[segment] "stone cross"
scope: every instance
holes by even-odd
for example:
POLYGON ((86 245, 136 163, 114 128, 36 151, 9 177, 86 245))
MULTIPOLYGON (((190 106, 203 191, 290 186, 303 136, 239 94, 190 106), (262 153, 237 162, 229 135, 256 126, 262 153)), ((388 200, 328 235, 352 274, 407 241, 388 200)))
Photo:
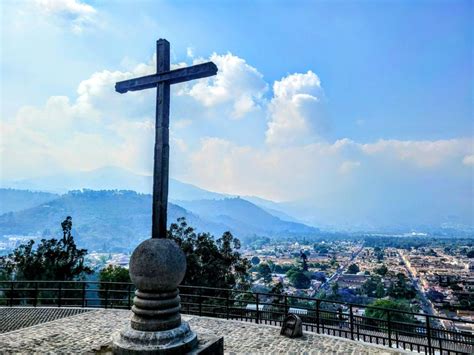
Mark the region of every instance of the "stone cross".
POLYGON ((216 75, 218 69, 213 62, 209 62, 182 68, 174 70, 170 70, 170 45, 168 41, 160 38, 157 42, 157 51, 156 62, 157 70, 156 74, 141 77, 115 83, 115 90, 120 93, 125 93, 128 91, 135 91, 153 88, 157 88, 156 108, 155 142, 154 155, 153 188, 152 227, 152 238, 166 238, 167 224, 168 185, 169 171, 169 122, 170 100, 170 85, 174 84, 211 76, 216 75))

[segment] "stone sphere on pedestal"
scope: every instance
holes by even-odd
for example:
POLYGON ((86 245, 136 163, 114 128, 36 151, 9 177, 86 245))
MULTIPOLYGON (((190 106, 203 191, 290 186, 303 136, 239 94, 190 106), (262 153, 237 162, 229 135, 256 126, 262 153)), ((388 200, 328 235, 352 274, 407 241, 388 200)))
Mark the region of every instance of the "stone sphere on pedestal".
POLYGON ((174 291, 184 278, 186 270, 186 258, 184 253, 173 240, 153 238, 154 239, 148 239, 139 244, 131 256, 129 269, 131 280, 140 291, 163 292, 174 291))
POLYGON ((137 246, 131 257, 129 270, 131 279, 137 288, 132 308, 132 318, 129 326, 113 336, 113 350, 115 354, 183 354, 192 350, 198 343, 197 337, 186 322, 181 322, 179 292, 177 288, 185 276, 186 268, 186 258, 183 252, 173 240, 155 238, 146 240, 137 246))

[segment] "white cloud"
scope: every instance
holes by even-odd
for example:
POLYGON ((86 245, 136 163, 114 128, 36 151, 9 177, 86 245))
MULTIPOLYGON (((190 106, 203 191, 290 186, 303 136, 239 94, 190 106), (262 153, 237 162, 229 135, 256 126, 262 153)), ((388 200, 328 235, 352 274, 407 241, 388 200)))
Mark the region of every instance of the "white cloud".
POLYGON ((417 142, 393 140, 387 143, 362 144, 346 139, 339 140, 332 143, 322 142, 296 146, 269 146, 258 148, 243 146, 215 137, 202 139, 200 147, 190 157, 191 168, 188 175, 183 178, 187 181, 193 181, 200 186, 218 191, 248 195, 257 195, 279 200, 293 200, 304 199, 314 196, 323 196, 328 199, 331 193, 348 188, 356 181, 361 184, 358 188, 362 191, 370 188, 370 179, 379 178, 381 184, 388 186, 393 179, 408 180, 427 174, 458 174, 460 157, 471 151, 474 139, 459 139, 417 142), (347 176, 364 165, 363 174, 348 180, 347 176), (439 155, 440 147, 445 150, 444 154, 439 155), (402 147, 401 153, 396 151, 402 147), (435 163, 433 156, 437 156, 435 163))
MULTIPOLYGON (((218 106, 229 108, 225 113, 229 116, 237 119, 242 117, 262 104, 263 96, 267 90, 267 85, 263 79, 262 74, 258 72, 255 68, 247 64, 243 59, 229 53, 224 55, 213 54, 210 59, 216 64, 219 70, 216 76, 185 86, 189 90, 184 90, 179 93, 189 95, 207 107, 218 106)), ((201 59, 194 62, 199 62, 204 61, 201 59)))
POLYGON ((440 164, 448 158, 467 153, 472 149, 468 144, 472 141, 468 139, 453 139, 449 140, 423 141, 380 140, 376 143, 364 144, 362 147, 363 151, 370 155, 379 154, 384 154, 389 159, 393 159, 410 162, 421 167, 434 167, 440 164))
MULTIPOLYGON (((319 138, 324 135, 323 92, 320 80, 314 72, 291 74, 274 83, 271 97, 266 100, 265 95, 268 86, 259 72, 242 59, 230 54, 220 55, 214 54, 211 59, 219 66, 219 74, 215 77, 175 86, 172 99, 171 138, 171 172, 174 177, 211 190, 242 195, 255 195, 278 200, 311 200, 311 213, 330 218, 329 211, 341 219, 379 209, 383 206, 404 206, 410 203, 419 210, 425 205, 439 203, 455 209, 473 196, 471 191, 466 191, 466 180, 472 180, 472 173, 464 167, 474 165, 474 138, 439 140, 382 140, 362 144, 346 137, 332 142, 319 138), (248 143, 245 138, 257 128, 260 141, 248 143)), ((155 90, 117 94, 114 89, 114 82, 155 72, 155 58, 149 62, 136 65, 127 72, 105 71, 95 73, 78 85, 76 99, 60 96, 50 97, 42 107, 23 107, 16 115, 0 122, 2 135, 0 142, 2 179, 26 178, 70 170, 87 170, 112 165, 119 166, 138 173, 151 173, 153 151, 155 90)))
POLYGON ((270 144, 280 144, 278 145, 308 143, 315 140, 322 132, 325 128, 324 116, 321 110, 321 101, 323 97, 323 93, 319 78, 311 71, 304 74, 297 73, 290 75, 274 83, 273 90, 274 95, 269 106, 269 118, 268 127, 266 133, 266 141, 270 144))
POLYGON ((339 167, 339 172, 342 174, 348 174, 350 173, 357 168, 360 167, 361 163, 358 161, 345 161, 341 163, 339 167))
POLYGON ((466 155, 463 159, 462 161, 464 165, 469 166, 474 166, 474 155, 466 155))
POLYGON ((190 58, 194 58, 194 51, 192 47, 188 47, 186 51, 188 57, 190 58))
POLYGON ((35 0, 36 7, 45 15, 50 16, 63 23, 68 24, 73 32, 77 34, 82 33, 85 29, 95 25, 97 20, 97 10, 93 7, 78 0, 35 0))

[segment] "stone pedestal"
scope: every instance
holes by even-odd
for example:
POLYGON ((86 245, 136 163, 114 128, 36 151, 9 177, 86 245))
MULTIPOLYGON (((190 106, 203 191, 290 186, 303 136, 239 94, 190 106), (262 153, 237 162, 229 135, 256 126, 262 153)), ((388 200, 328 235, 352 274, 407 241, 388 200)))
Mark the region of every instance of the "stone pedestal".
MULTIPOLYGON (((155 239, 144 240, 134 251, 130 261, 130 277, 137 288, 132 309, 133 315, 129 326, 113 336, 113 350, 115 354, 169 354, 202 353, 204 341, 198 346, 198 337, 190 328, 187 322, 181 321, 180 308, 180 299, 177 287, 184 277, 186 269, 186 259, 184 254, 174 241, 167 239, 155 239)), ((222 338, 216 339, 221 342, 211 341, 215 348, 220 348, 214 344, 224 344, 222 338)), ((221 352, 210 352, 216 354, 222 353, 223 349, 220 345, 221 352)))

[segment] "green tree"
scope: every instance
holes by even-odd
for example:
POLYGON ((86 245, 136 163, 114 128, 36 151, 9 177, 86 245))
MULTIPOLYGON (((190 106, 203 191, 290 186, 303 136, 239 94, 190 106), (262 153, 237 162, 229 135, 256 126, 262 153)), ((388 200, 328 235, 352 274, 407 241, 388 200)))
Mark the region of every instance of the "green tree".
POLYGON ((391 284, 387 292, 388 296, 398 299, 413 299, 416 295, 416 291, 413 285, 409 284, 405 275, 401 273, 397 273, 397 280, 391 284))
POLYGON ((271 303, 274 305, 279 305, 284 303, 284 287, 282 283, 280 282, 279 282, 274 285, 270 291, 271 294, 273 295, 271 303))
MULTIPOLYGON (((387 320, 388 314, 386 309, 398 311, 411 312, 412 310, 410 306, 407 302, 401 301, 392 300, 384 299, 378 299, 373 302, 366 308, 365 312, 365 316, 368 317, 383 320, 387 320), (378 309, 370 308, 370 306, 379 307, 385 309, 378 309)), ((390 319, 395 322, 415 323, 416 321, 412 315, 404 313, 394 312, 390 312, 390 319)))
POLYGON ((4 269, 6 273, 10 278, 14 276, 18 280, 43 280, 66 281, 79 279, 83 279, 85 275, 93 273, 92 269, 84 265, 84 258, 87 253, 87 249, 78 249, 71 233, 72 229, 72 217, 68 216, 61 224, 64 236, 60 239, 42 239, 36 250, 34 247, 35 242, 31 240, 27 243, 19 246, 12 253, 5 257, 0 258, 0 268, 4 269))
POLYGON ((351 264, 348 268, 347 273, 350 274, 357 274, 360 270, 359 266, 355 264, 351 264))
POLYGON ((99 278, 101 282, 113 282, 130 283, 131 281, 129 273, 129 270, 123 267, 119 266, 112 265, 108 265, 108 266, 102 269, 99 274, 99 278))
POLYGON ((295 288, 302 289, 307 289, 311 285, 311 281, 309 277, 304 272, 299 269, 295 268, 289 270, 286 274, 290 282, 295 288))
POLYGON ((128 269, 120 266, 110 265, 102 269, 99 274, 99 280, 101 281, 99 294, 101 299, 101 303, 105 306, 105 301, 107 298, 107 305, 125 306, 130 296, 127 292, 111 292, 108 290, 126 291, 130 290, 128 285, 131 281, 128 269), (122 283, 120 284, 112 284, 114 283, 122 283))
POLYGON ((375 297, 379 298, 383 298, 385 295, 385 290, 383 285, 380 281, 380 283, 378 283, 375 292, 375 297))
POLYGON ((251 261, 252 265, 258 265, 260 262, 260 258, 257 256, 253 256, 255 257, 252 257, 251 261))
POLYGON ((216 240, 208 233, 196 233, 194 229, 186 223, 185 218, 178 218, 177 223, 171 224, 168 234, 169 238, 174 240, 186 255, 187 265, 186 274, 182 284, 187 285, 216 287, 219 288, 232 288, 249 289, 249 275, 248 271, 251 265, 248 259, 242 257, 238 251, 241 246, 240 241, 229 232, 225 232, 221 237, 216 240))
POLYGON ((271 269, 267 263, 262 263, 258 265, 257 270, 259 277, 263 278, 265 283, 267 283, 271 282, 272 278, 272 274, 271 269))
POLYGON ((374 272, 382 276, 385 276, 387 274, 388 270, 388 269, 384 263, 381 267, 377 268, 373 271, 376 271, 374 272))
POLYGON ((384 297, 380 295, 382 289, 384 293, 384 291, 383 284, 382 284, 380 276, 374 276, 376 275, 369 277, 362 286, 361 288, 362 292, 368 296, 369 297, 384 297), (379 295, 377 295, 377 290, 378 292, 379 295))
POLYGON ((384 251, 379 247, 375 247, 374 249, 374 253, 376 257, 378 262, 382 262, 382 261, 384 257, 384 251))
POLYGON ((301 251, 300 253, 300 257, 302 261, 302 267, 303 271, 308 271, 308 264, 307 262, 308 256, 305 252, 301 251))

